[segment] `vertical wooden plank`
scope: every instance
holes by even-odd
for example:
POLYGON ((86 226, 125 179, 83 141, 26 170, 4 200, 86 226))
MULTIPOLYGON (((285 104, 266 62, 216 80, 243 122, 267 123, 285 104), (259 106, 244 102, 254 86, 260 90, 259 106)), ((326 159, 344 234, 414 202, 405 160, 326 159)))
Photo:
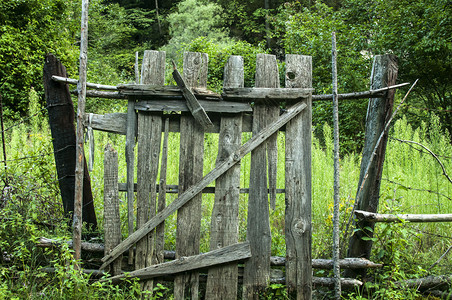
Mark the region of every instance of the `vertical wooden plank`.
MULTIPOLYGON (((238 224, 239 202, 240 176, 240 164, 238 163, 216 180, 215 191, 215 200, 211 220, 210 251, 221 248, 238 242, 238 224)), ((209 269, 205 299, 237 299, 238 267, 236 263, 209 269)), ((220 126, 219 145, 217 160, 217 165, 222 162, 238 149, 241 145, 242 114, 226 115, 221 116, 220 126)), ((244 64, 243 57, 239 56, 231 56, 226 64, 224 74, 224 87, 244 87, 244 64)))
MULTIPOLYGON (((311 299, 312 285, 311 242, 312 237, 311 226, 311 127, 312 120, 311 107, 311 98, 304 100, 308 106, 297 116, 292 119, 286 126, 286 156, 285 163, 286 211, 285 224, 286 246, 286 282, 289 292, 297 290, 297 299, 311 299)), ((293 55, 286 55, 286 61, 285 84, 287 88, 312 88, 312 60, 311 56, 293 55)))
MULTIPOLYGON (((260 293, 266 288, 270 278, 271 233, 270 230, 267 179, 267 142, 251 152, 250 184, 248 210, 247 229, 247 238, 250 243, 252 256, 245 265, 243 283, 243 299, 258 299, 260 293)), ((256 87, 264 87, 273 88, 279 86, 279 74, 275 55, 258 54, 256 65, 256 87)), ((279 107, 268 108, 273 104, 269 103, 256 103, 254 107, 253 124, 253 135, 255 135, 267 125, 273 121, 274 115, 272 112, 277 108, 279 113, 279 107)))
MULTIPOLYGON (((259 54, 257 55, 256 76, 255 87, 272 88, 279 88, 279 73, 275 55, 259 54)), ((277 159, 278 155, 277 142, 277 138, 278 132, 271 136, 266 143, 267 151, 268 175, 268 186, 270 194, 270 205, 272 209, 275 209, 277 176, 277 159)), ((264 126, 276 120, 279 116, 280 110, 279 103, 274 103, 270 101, 265 102, 265 110, 266 108, 265 117, 264 126)))
MULTIPOLYGON (((161 159, 160 176, 159 186, 158 207, 157 209, 160 213, 166 206, 166 188, 167 184, 166 180, 167 174, 168 145, 169 129, 169 117, 165 118, 164 133, 164 137, 163 142, 161 159)), ((154 257, 156 260, 155 262, 156 264, 164 262, 164 255, 165 233, 164 229, 165 225, 165 222, 163 222, 156 227, 156 235, 155 252, 154 257)))
MULTIPOLYGON (((390 90, 387 94, 385 98, 373 98, 369 100, 366 122, 365 142, 362 156, 360 176, 356 198, 357 204, 355 204, 355 209, 371 212, 377 212, 379 204, 379 192, 388 136, 388 134, 384 135, 377 149, 376 154, 371 163, 368 173, 364 174, 377 142, 384 129, 386 123, 391 116, 395 90, 390 90)), ((377 89, 396 84, 398 69, 397 57, 393 55, 379 55, 374 58, 371 80, 371 89, 377 89)), ((374 223, 363 220, 355 224, 356 228, 361 230, 354 233, 349 240, 348 257, 360 257, 369 258, 371 252, 372 244, 371 240, 362 240, 362 237, 372 237, 373 233, 374 223), (373 230, 364 229, 367 227, 373 230)), ((364 275, 366 270, 347 270, 346 276, 364 275)))
MULTIPOLYGON (((121 242, 121 233, 119 207, 118 173, 118 152, 108 143, 105 148, 104 159, 104 220, 105 242, 105 255, 109 254, 111 250, 121 242)), ((122 254, 110 266, 110 274, 113 276, 121 274, 121 270, 122 254)))
MULTIPOLYGON (((182 114, 180 124, 180 151, 179 174, 179 195, 202 178, 203 174, 204 133, 200 124, 189 114, 182 114)), ((178 210, 177 219, 176 246, 176 258, 199 254, 199 246, 201 219, 202 192, 178 210)), ((187 52, 184 55, 183 77, 188 87, 207 87, 207 55, 199 53, 187 52)), ((176 300, 184 298, 187 290, 191 299, 198 299, 199 279, 199 272, 192 272, 185 274, 176 276, 175 280, 174 295, 176 300)))
MULTIPOLYGON (((161 145, 162 119, 162 113, 150 113, 140 112, 138 115, 138 151, 137 174, 137 228, 139 228, 156 214, 156 203, 157 193, 156 188, 158 173, 160 149, 161 145)), ((142 84, 158 85, 164 85, 165 56, 165 52, 153 51, 145 51, 142 64, 141 81, 142 84)), ((136 260, 135 265, 137 269, 143 268, 151 265, 157 260, 153 258, 155 243, 155 231, 151 231, 148 235, 137 243, 136 248, 136 260)), ((153 291, 153 280, 147 280, 142 283, 143 290, 153 291)))

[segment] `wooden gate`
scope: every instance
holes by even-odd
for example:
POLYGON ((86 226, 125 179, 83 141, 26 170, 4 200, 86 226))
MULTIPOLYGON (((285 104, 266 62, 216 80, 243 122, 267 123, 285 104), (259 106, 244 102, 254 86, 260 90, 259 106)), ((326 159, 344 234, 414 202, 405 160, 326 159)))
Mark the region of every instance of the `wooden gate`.
MULTIPOLYGON (((297 291, 297 299, 311 299, 312 268, 311 263, 311 116, 312 77, 311 56, 287 55, 285 66, 285 88, 280 88, 279 71, 275 56, 263 54, 257 55, 255 88, 244 88, 244 64, 242 56, 231 56, 224 70, 224 89, 221 96, 206 90, 208 55, 200 53, 184 53, 183 82, 178 82, 179 87, 164 86, 165 72, 165 52, 146 51, 143 60, 140 84, 118 86, 120 97, 127 97, 129 103, 127 118, 114 117, 113 123, 108 123, 108 116, 90 116, 90 126, 126 133, 128 215, 129 237, 120 243, 116 237, 112 237, 113 242, 106 241, 106 252, 101 269, 111 264, 116 267, 110 269, 113 281, 125 277, 120 272, 120 256, 129 249, 129 263, 135 263, 135 271, 128 275, 141 278, 143 289, 152 290, 153 278, 174 273, 174 299, 199 298, 199 269, 208 269, 205 299, 236 299, 238 294, 239 264, 243 264, 243 299, 255 299, 270 283, 270 264, 271 240, 269 206, 274 206, 276 195, 276 173, 278 153, 276 135, 279 130, 285 130, 285 193, 286 283, 289 291, 297 291), (168 135, 170 131, 180 132, 179 180, 178 185, 179 197, 167 206, 165 202, 168 135), (240 176, 240 160, 251 151, 247 227, 247 242, 238 243, 240 176), (203 189, 215 180, 215 201, 211 218, 210 251, 200 255, 201 206, 203 189), (176 261, 163 262, 164 220, 177 210, 176 261), (219 145, 216 167, 203 177, 204 134, 219 133, 219 145), (242 132, 251 131, 253 137, 242 146, 242 132), (186 101, 192 96, 200 106, 194 107, 186 101), (199 113, 206 119, 206 123, 199 122, 199 113), (134 200, 138 209, 134 216, 134 200), (133 180, 136 167, 137 183, 133 180), (131 249, 136 245, 135 256, 131 249), (181 112, 172 115, 167 112, 181 112)), ((117 167, 105 167, 105 224, 119 225, 117 210, 111 208, 113 198, 117 198, 117 167)), ((113 162, 106 160, 104 164, 117 165, 117 156, 106 154, 106 159, 112 156, 113 162)), ((116 231, 105 227, 108 239, 116 231)), ((115 150, 105 149, 109 153, 115 150)))

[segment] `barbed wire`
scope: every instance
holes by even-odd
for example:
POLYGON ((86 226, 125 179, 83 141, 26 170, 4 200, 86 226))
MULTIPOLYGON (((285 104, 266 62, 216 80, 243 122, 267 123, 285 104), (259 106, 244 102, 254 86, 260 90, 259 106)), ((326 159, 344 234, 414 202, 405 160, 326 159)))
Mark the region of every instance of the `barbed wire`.
POLYGON ((426 192, 436 194, 440 196, 442 196, 452 201, 452 198, 448 197, 448 196, 438 192, 432 190, 424 189, 420 189, 408 186, 406 186, 400 183, 394 181, 387 178, 382 178, 382 180, 384 180, 393 184, 395 184, 401 186, 406 189, 411 190, 426 192))

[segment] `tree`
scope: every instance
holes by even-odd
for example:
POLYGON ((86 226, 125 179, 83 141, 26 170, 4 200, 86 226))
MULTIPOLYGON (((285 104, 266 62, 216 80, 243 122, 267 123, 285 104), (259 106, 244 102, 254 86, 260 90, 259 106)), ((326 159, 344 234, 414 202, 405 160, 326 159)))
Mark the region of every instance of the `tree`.
POLYGON ((72 5, 69 1, 59 0, 2 0, 0 6, 0 84, 4 83, 1 90, 3 96, 4 106, 4 115, 11 117, 17 117, 26 113, 29 91, 33 86, 42 98, 43 93, 42 80, 42 66, 45 54, 53 51, 68 67, 69 75, 76 72, 77 49, 74 45, 75 40, 76 24, 80 22, 78 18, 75 23, 74 13, 68 8, 72 5))
MULTIPOLYGON (((339 93, 368 90, 370 68, 371 62, 364 47, 365 37, 361 36, 359 28, 346 23, 341 13, 334 10, 321 2, 314 1, 310 7, 303 6, 298 3, 287 3, 281 7, 278 14, 274 20, 275 38, 279 39, 281 48, 287 53, 309 55, 313 56, 313 85, 316 94, 331 93, 331 34, 334 30, 337 34, 338 70, 338 85, 339 93)), ((367 107, 367 100, 355 101, 345 101, 340 102, 339 115, 341 134, 341 148, 345 151, 360 151, 363 143, 365 125, 365 114, 367 107)), ((332 102, 314 102, 313 109, 313 126, 316 137, 323 141, 322 127, 326 121, 332 127, 332 102)))
POLYGON ((410 122, 420 125, 420 121, 429 119, 423 117, 425 108, 431 113, 438 114, 443 128, 452 131, 452 82, 451 78, 452 70, 452 3, 447 0, 422 1, 394 0, 381 1, 359 0, 345 0, 343 9, 347 23, 360 27, 363 35, 367 40, 369 53, 373 55, 387 53, 393 53, 399 57, 399 77, 402 82, 413 82, 418 78, 420 79, 412 95, 407 101, 410 105, 420 108, 424 110, 408 110, 410 122))

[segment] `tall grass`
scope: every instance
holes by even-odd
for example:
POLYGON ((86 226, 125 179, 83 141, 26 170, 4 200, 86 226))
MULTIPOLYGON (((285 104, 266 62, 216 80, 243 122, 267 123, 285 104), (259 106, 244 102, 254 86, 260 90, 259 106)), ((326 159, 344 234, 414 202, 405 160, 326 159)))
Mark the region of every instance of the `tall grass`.
MULTIPOLYGON (((399 119, 394 125, 390 133, 391 138, 388 143, 381 186, 380 211, 391 213, 452 213, 452 184, 446 179, 440 166, 431 154, 415 144, 404 143, 392 138, 415 141, 423 145, 438 155, 450 176, 452 172, 452 150, 448 133, 441 131, 438 118, 432 117, 429 123, 423 123, 420 128, 412 129, 405 118, 399 119)), ((40 111, 36 94, 30 93, 30 115, 35 115, 30 121, 15 127, 7 132, 6 151, 9 159, 7 172, 2 172, 2 205, 17 195, 5 191, 6 178, 23 178, 27 185, 33 186, 33 193, 42 197, 32 196, 30 201, 32 205, 29 211, 31 218, 38 221, 49 221, 54 224, 63 223, 50 134, 45 114, 40 111)), ((313 242, 312 249, 314 258, 331 258, 332 232, 333 191, 332 130, 327 124, 323 128, 325 145, 321 145, 318 139, 312 139, 312 220, 313 242)), ((422 224, 410 224, 404 223, 402 228, 410 228, 406 237, 407 242, 401 254, 407 262, 426 268, 433 262, 451 245, 450 223, 422 224)), ((101 230, 103 225, 103 151, 107 143, 112 144, 119 154, 119 182, 126 182, 125 137, 103 132, 95 132, 95 162, 91 177, 96 212, 101 230)), ((344 233, 352 210, 356 193, 360 167, 360 154, 346 154, 340 159, 341 175, 341 191, 340 196, 341 228, 344 233)), ((284 229, 284 219, 285 201, 284 194, 278 194, 275 210, 270 211, 272 238, 272 255, 285 256, 284 229)), ((167 184, 178 185, 179 169, 179 133, 169 133, 167 184)), ((214 201, 214 194, 204 194, 202 209, 203 213, 201 243, 201 252, 209 251, 210 219, 214 201)), ((205 142, 204 175, 215 167, 216 155, 218 148, 218 134, 205 134, 205 142)), ((277 188, 284 188, 284 159, 285 133, 281 131, 278 135, 278 147, 279 151, 277 188)), ((241 193, 239 207, 239 240, 246 240, 247 208, 247 195, 241 193)), ((381 249, 385 249, 381 243, 387 241, 387 227, 378 225, 374 231, 379 242, 374 245, 374 259, 381 259, 390 252, 381 253, 381 249)), ((175 251, 176 213, 166 219, 166 249, 175 251)), ((250 154, 241 160, 241 171, 240 188, 248 188, 250 184, 249 180, 250 154)), ((123 236, 127 237, 127 201, 125 193, 121 193, 121 220, 123 236)), ((440 273, 451 267, 447 262, 438 265, 435 270, 440 273)), ((177 198, 177 194, 167 194, 167 204, 177 198)), ((251 133, 243 133, 242 138, 243 144, 251 137, 251 133)), ((344 257, 347 241, 342 239, 342 255, 344 257)), ((86 150, 87 157, 91 154, 86 150)))

